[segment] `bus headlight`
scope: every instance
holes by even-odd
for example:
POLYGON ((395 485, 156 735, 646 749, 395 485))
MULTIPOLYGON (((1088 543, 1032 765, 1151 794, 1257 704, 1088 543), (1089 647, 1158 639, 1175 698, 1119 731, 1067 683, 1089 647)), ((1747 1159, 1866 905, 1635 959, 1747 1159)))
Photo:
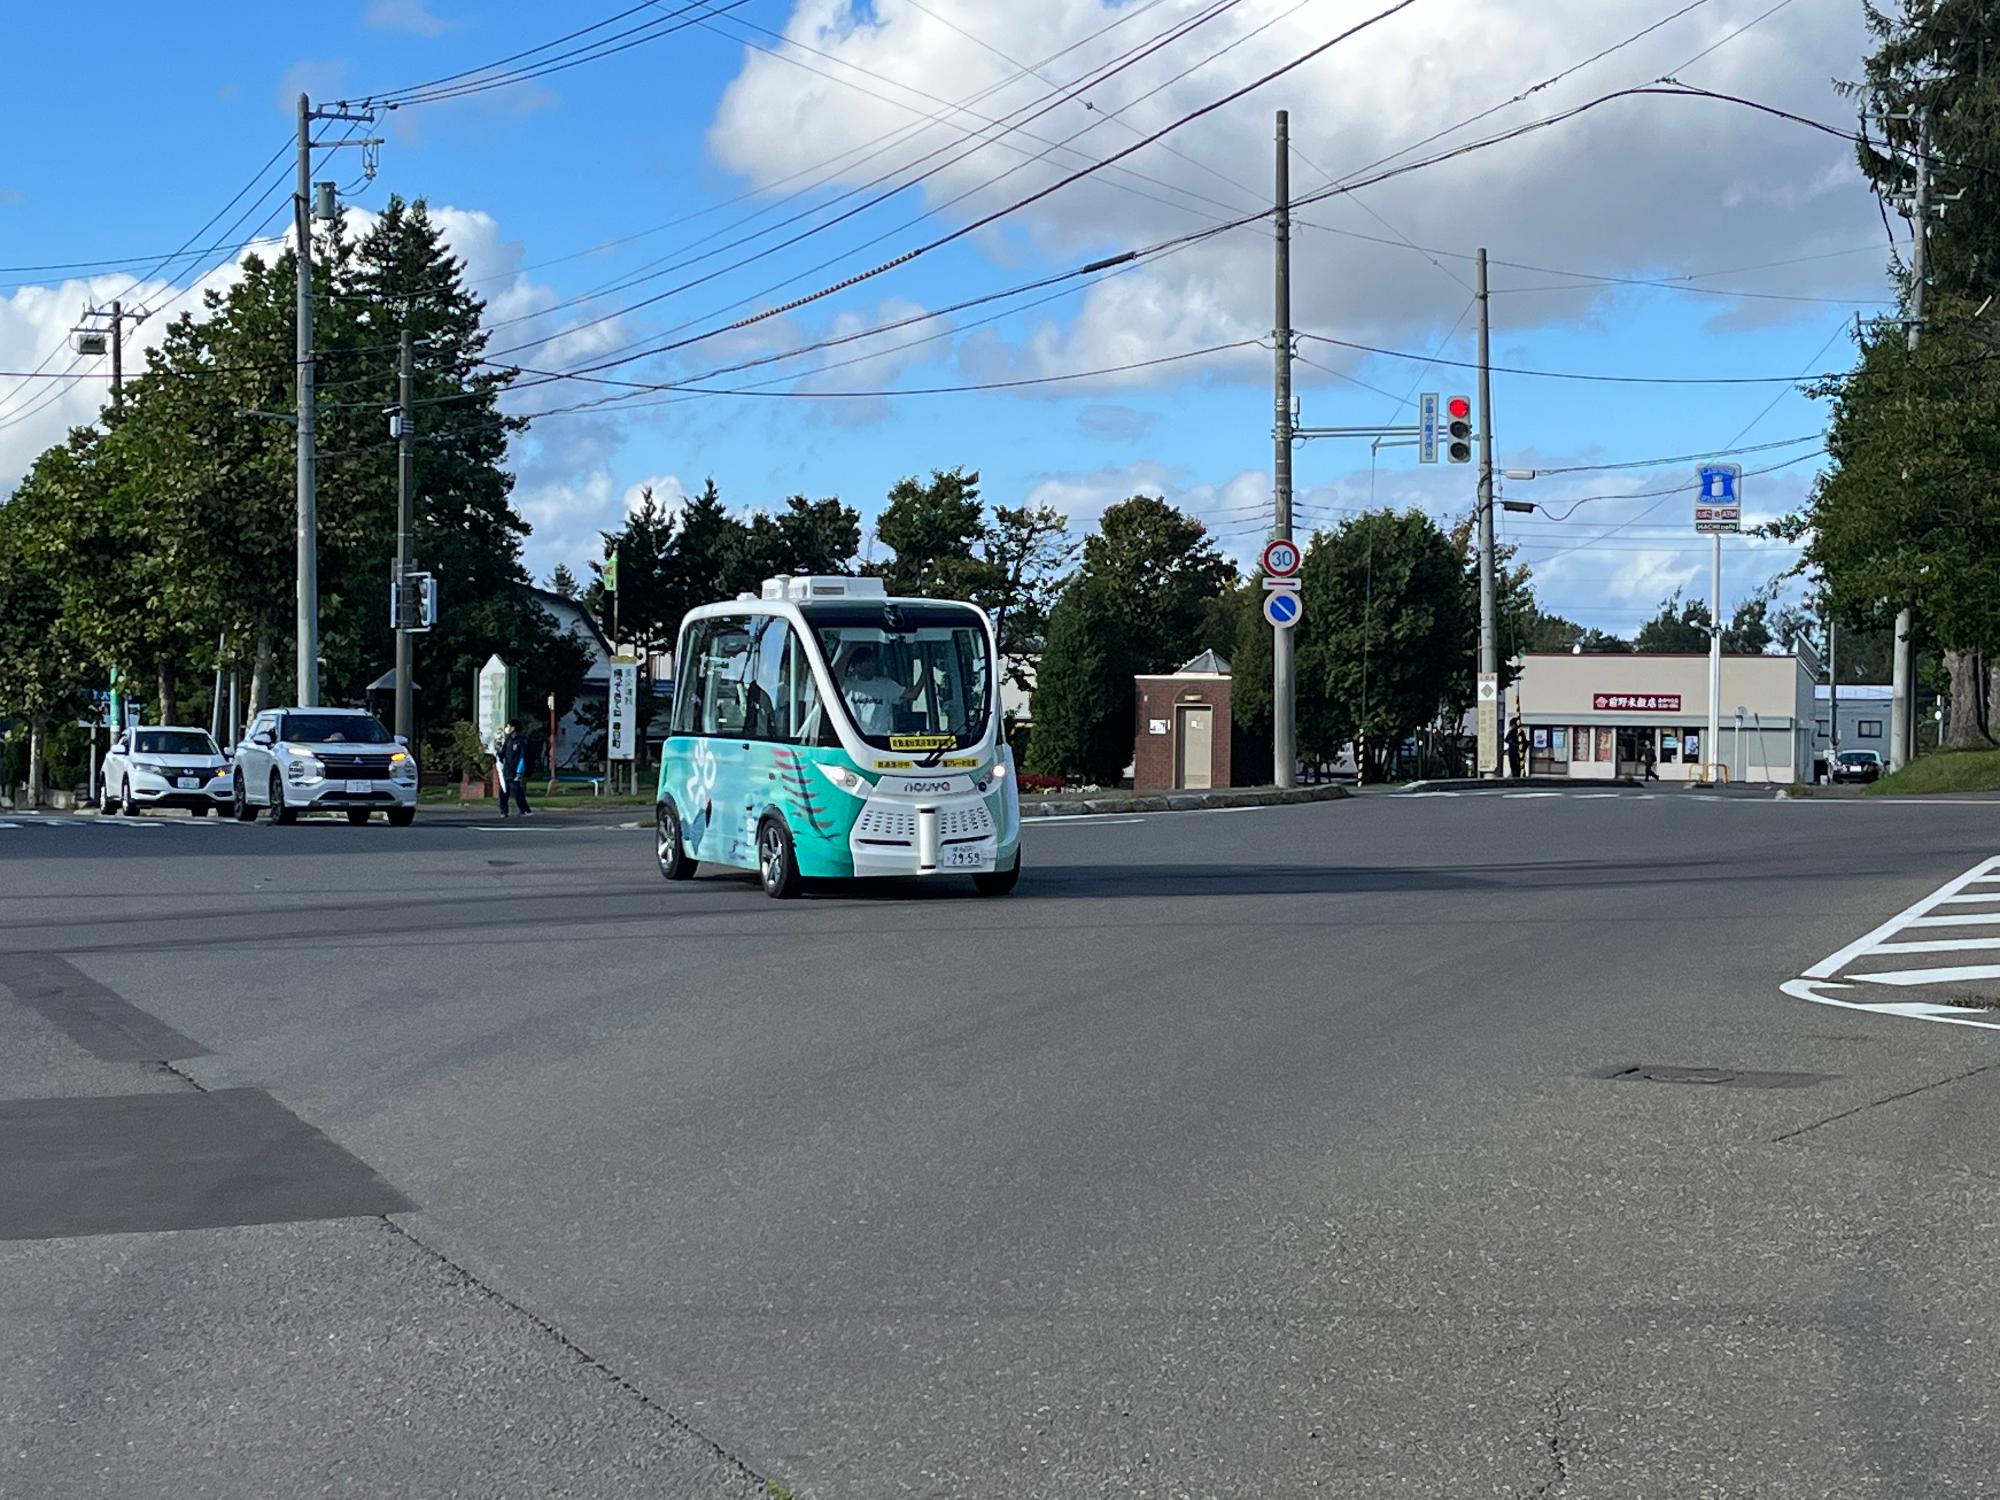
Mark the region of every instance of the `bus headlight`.
POLYGON ((819 769, 834 786, 851 795, 866 796, 873 788, 873 783, 849 768, 822 762, 817 764, 819 769))
POLYGON ((1003 759, 995 762, 991 772, 991 779, 997 782, 1005 780, 1010 773, 1010 768, 1007 762, 1003 759))

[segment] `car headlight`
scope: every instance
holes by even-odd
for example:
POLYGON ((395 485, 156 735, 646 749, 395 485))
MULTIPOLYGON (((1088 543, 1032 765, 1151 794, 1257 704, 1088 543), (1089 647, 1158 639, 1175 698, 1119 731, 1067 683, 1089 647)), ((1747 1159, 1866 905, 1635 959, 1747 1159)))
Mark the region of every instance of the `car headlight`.
POLYGON ((159 763, 136 761, 131 763, 131 769, 137 772, 158 776, 165 776, 169 774, 168 768, 159 763))
POLYGON ((817 763, 820 771, 834 786, 851 795, 866 796, 873 788, 873 784, 865 777, 846 767, 823 762, 817 763))
POLYGON ((415 781, 418 775, 418 767, 412 758, 405 752, 397 751, 390 758, 390 772, 392 779, 401 782, 415 781))
POLYGON ((306 756, 295 756, 289 762, 287 768, 288 777, 295 782, 303 782, 321 779, 323 774, 323 767, 317 759, 306 756))

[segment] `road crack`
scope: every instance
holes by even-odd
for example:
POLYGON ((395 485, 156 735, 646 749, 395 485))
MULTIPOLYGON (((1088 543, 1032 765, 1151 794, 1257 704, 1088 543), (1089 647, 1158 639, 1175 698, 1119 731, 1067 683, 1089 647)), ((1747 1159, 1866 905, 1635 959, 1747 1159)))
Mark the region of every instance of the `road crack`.
POLYGON ((1538 1498, 1556 1494, 1566 1486, 1570 1473, 1570 1460, 1573 1440, 1568 1430, 1571 1423, 1571 1415, 1565 1399, 1568 1389, 1567 1385, 1556 1387, 1548 1400, 1542 1432, 1546 1453, 1553 1472, 1550 1478, 1531 1493, 1538 1498))
POLYGON ((1868 1111, 1967 1079, 2000 1067, 2000 1063, 1990 1062, 1855 1106, 1781 1134, 1773 1139, 1773 1143, 1783 1143, 1823 1127, 1868 1111))
POLYGON ((579 1360, 666 1421, 673 1428, 697 1442, 767 1494, 782 1499, 793 1494, 784 1485, 758 1471, 744 1459, 711 1438, 684 1417, 655 1399, 635 1382, 587 1350, 549 1320, 516 1301, 394 1219, 384 1216, 380 1222, 485 1296, 523 1318, 579 1360))

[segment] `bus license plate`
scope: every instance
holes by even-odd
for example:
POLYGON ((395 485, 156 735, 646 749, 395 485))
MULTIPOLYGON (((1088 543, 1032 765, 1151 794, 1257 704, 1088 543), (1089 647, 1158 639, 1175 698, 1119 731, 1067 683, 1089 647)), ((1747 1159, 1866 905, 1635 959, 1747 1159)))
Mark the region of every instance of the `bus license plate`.
POLYGON ((368 780, 355 780, 351 779, 346 781, 345 790, 350 795, 367 795, 373 792, 373 783, 368 780))
POLYGON ((972 847, 956 847, 943 850, 943 865, 948 868, 984 868, 988 863, 988 857, 983 850, 972 847))

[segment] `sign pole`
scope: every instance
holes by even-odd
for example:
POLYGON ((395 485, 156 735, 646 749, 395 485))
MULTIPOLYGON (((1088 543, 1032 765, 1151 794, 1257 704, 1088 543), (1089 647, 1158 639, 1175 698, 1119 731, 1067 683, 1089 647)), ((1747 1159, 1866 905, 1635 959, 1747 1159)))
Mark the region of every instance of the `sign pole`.
POLYGON ((1721 648, 1722 631, 1720 615, 1721 533, 1717 531, 1711 534, 1712 551, 1711 588, 1711 637, 1709 657, 1709 695, 1707 761, 1711 766, 1719 762, 1719 723, 1721 648))
MULTIPOLYGON (((1292 340, 1290 299, 1288 111, 1276 113, 1274 236, 1274 515, 1273 538, 1290 542, 1293 534, 1292 495, 1292 340)), ((1294 639, 1288 626, 1272 615, 1273 601, 1267 597, 1266 614, 1273 624, 1273 726, 1274 784, 1282 789, 1294 786, 1296 776, 1294 639)))

